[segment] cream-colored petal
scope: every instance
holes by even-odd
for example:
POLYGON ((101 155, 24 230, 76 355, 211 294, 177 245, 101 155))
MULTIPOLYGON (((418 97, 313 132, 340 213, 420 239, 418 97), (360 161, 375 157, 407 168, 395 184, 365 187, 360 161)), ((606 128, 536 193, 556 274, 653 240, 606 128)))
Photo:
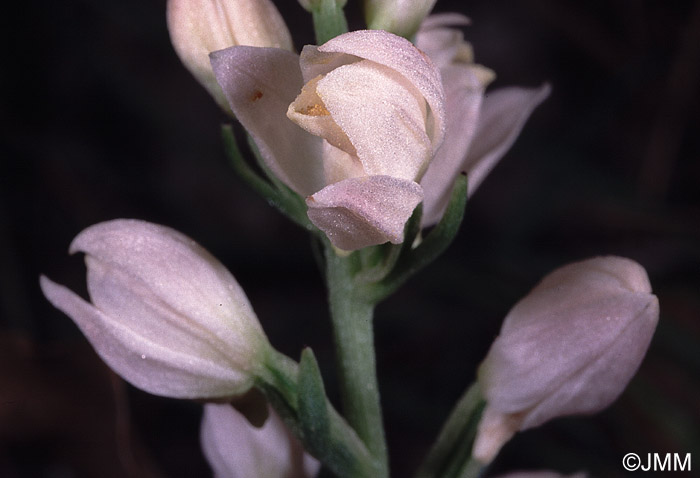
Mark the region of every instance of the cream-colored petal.
POLYGON ((355 149, 346 134, 334 120, 323 101, 319 96, 317 90, 317 85, 324 76, 320 75, 305 84, 301 92, 294 101, 289 106, 287 113, 287 117, 294 122, 313 135, 324 138, 327 142, 351 155, 356 155, 355 149))
POLYGON ((299 68, 297 56, 287 51, 272 48, 234 47, 212 53, 210 57, 215 75, 224 92, 235 115, 255 141, 268 168, 282 181, 303 197, 324 187, 322 149, 322 139, 307 133, 287 117, 287 110, 304 85, 299 68))
MULTIPOLYGON (((425 101, 420 94, 405 78, 394 71, 376 63, 368 61, 360 61, 349 65, 341 66, 324 76, 317 84, 316 91, 333 120, 347 136, 368 175, 389 175, 408 180, 415 180, 420 177, 432 156, 432 144, 425 130, 427 112, 425 101)), ((330 144, 339 145, 330 140, 330 144)))
POLYGON ((389 242, 397 244, 403 242, 403 232, 405 224, 422 198, 422 191, 419 185, 414 182, 387 176, 371 176, 363 178, 354 178, 330 185, 307 199, 308 215, 311 221, 324 232, 335 246, 344 250, 354 250, 373 245, 389 242))
MULTIPOLYGON (((316 52, 316 56, 312 59, 305 55, 306 51, 302 52, 302 70, 307 60, 317 64, 337 65, 339 61, 346 63, 351 62, 353 57, 366 59, 385 66, 404 76, 420 93, 426 100, 430 108, 426 130, 433 144, 433 149, 437 150, 443 140, 445 115, 444 108, 445 98, 439 71, 429 58, 406 39, 381 30, 361 30, 347 33, 334 38, 314 50, 307 50, 311 53, 316 52)), ((327 73, 332 68, 324 69, 318 68, 316 74, 327 73)))
POLYGON ((333 146, 324 141, 324 171, 327 184, 332 184, 346 179, 367 176, 366 172, 363 168, 361 163, 357 157, 349 154, 344 151, 333 146))
POLYGON ((264 47, 275 47, 293 51, 291 36, 282 17, 270 0, 168 0, 166 12, 168 28, 174 49, 183 63, 197 79, 212 95, 223 108, 228 109, 226 99, 213 74, 208 55, 211 52, 237 45, 244 45, 264 47))

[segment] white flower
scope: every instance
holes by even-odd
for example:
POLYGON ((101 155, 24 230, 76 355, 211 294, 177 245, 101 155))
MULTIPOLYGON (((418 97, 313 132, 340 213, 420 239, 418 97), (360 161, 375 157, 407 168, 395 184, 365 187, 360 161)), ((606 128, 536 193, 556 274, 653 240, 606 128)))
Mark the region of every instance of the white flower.
POLYGON ((446 97, 446 133, 444 142, 420 183, 424 192, 423 215, 423 226, 435 225, 444 213, 454 181, 460 172, 467 172, 468 194, 472 195, 483 180, 512 145, 532 111, 548 96, 550 89, 548 85, 534 89, 515 87, 504 88, 485 94, 485 89, 495 76, 491 70, 474 63, 472 47, 464 39, 461 31, 450 27, 467 25, 469 21, 465 16, 455 13, 431 15, 423 23, 416 37, 416 45, 430 57, 440 70, 446 97))
POLYGON ((385 30, 404 37, 409 38, 415 34, 423 20, 433 7, 436 0, 365 0, 364 4, 365 10, 365 18, 369 29, 374 29, 385 30))
POLYGON ((622 392, 638 368, 647 350, 659 318, 659 306, 644 269, 632 260, 611 256, 594 258, 562 267, 549 274, 524 298, 513 307, 505 319, 501 331, 478 370, 478 381, 487 403, 478 431, 472 455, 484 463, 490 462, 504 443, 517 431, 535 427, 553 418, 566 415, 595 413, 610 405, 622 392))
POLYGON ((70 253, 84 252, 87 266, 87 286, 92 303, 87 302, 68 289, 42 276, 40 282, 43 293, 52 304, 72 318, 105 362, 115 371, 135 386, 151 393, 178 398, 200 398, 229 397, 241 394, 251 387, 257 370, 270 346, 244 293, 230 272, 203 248, 176 230, 142 221, 121 219, 97 224, 81 232, 70 245, 70 253))
POLYGON ((215 478, 310 478, 316 475, 320 467, 320 463, 305 452, 300 442, 292 435, 272 408, 269 408, 269 416, 261 428, 254 428, 245 417, 228 404, 206 404, 204 410, 201 431, 201 440, 203 452, 214 472, 215 478))
POLYGON ((405 39, 383 31, 353 31, 337 37, 320 46, 306 46, 300 57, 284 50, 243 47, 234 47, 211 54, 213 69, 234 113, 254 139, 268 168, 294 191, 306 197, 311 221, 327 234, 332 243, 341 249, 352 250, 389 241, 393 243, 402 243, 404 225, 423 196, 419 181, 442 142, 444 130, 444 94, 438 70, 428 58, 405 39))
POLYGON ((222 108, 228 110, 228 104, 213 74, 208 56, 210 52, 236 45, 248 45, 262 47, 275 47, 293 50, 291 36, 282 17, 270 0, 167 0, 167 22, 173 47, 185 66, 208 91, 222 108))

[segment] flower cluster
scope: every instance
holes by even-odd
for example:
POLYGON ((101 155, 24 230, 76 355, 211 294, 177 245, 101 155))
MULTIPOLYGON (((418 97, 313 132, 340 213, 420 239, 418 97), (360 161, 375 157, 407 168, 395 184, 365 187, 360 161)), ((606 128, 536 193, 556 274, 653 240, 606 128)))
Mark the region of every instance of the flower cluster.
MULTIPOLYGON (((463 172, 467 175, 467 192, 471 196, 513 143, 530 114, 549 95, 549 85, 536 88, 511 87, 484 93, 496 74, 475 62, 472 48, 458 28, 469 22, 460 14, 427 15, 436 1, 366 0, 365 9, 369 30, 342 32, 320 45, 308 45, 295 54, 284 20, 269 0, 168 0, 167 17, 172 43, 184 64, 225 110, 243 125, 274 188, 288 191, 302 207, 323 247, 331 312, 337 337, 372 351, 371 326, 353 319, 370 317, 388 277, 396 270, 415 270, 411 255, 421 247, 404 238, 406 227, 419 204, 423 206, 420 227, 439 229, 450 205, 453 187, 463 172), (387 243, 402 244, 380 260, 353 251, 387 243)), ((374 360, 336 343, 344 389, 360 386, 346 396, 347 422, 327 400, 319 367, 309 349, 298 363, 278 353, 269 342, 247 298, 232 274, 197 242, 167 227, 137 220, 120 219, 93 225, 74 238, 69 251, 85 253, 89 301, 42 275, 40 282, 45 297, 72 318, 105 362, 134 386, 161 396, 206 400, 201 435, 203 451, 217 477, 304 478, 315 476, 322 464, 340 476, 388 478, 386 450, 381 422, 378 388, 372 381, 374 360), (261 421, 241 403, 252 400, 261 421)), ((440 469, 466 470, 459 476, 475 476, 513 435, 563 415, 595 413, 614 402, 641 364, 659 319, 659 306, 644 268, 630 259, 608 256, 572 263, 549 274, 507 314, 501 331, 478 370, 476 405, 458 408, 444 435, 454 441, 470 435, 470 426, 478 428, 473 443, 440 443, 421 476, 437 477, 440 469)), ((343 0, 303 0, 319 24, 343 25, 328 16, 342 12, 343 0)), ((556 478, 564 475, 544 471, 513 473, 502 478, 556 478)))

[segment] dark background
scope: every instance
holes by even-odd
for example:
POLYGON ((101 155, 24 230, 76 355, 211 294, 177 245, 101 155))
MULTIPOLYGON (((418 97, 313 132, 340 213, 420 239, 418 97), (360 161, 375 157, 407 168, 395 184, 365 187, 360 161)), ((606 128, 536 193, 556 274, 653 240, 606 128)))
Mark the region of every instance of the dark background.
MULTIPOLYGON (((700 2, 633 0, 575 2, 571 0, 476 0, 468 2, 438 0, 436 11, 459 10, 474 19, 465 36, 474 44, 477 61, 494 69, 499 76, 493 86, 553 84, 552 97, 537 110, 516 144, 470 202, 461 232, 448 253, 378 308, 376 327, 379 373, 395 477, 407 476, 417 466, 451 407, 470 382, 509 308, 547 272, 565 263, 602 253, 633 257, 646 267, 661 305, 661 321, 647 358, 626 392, 610 409, 592 418, 564 418, 517 436, 497 458, 491 474, 518 468, 552 468, 566 473, 586 468, 599 477, 633 476, 620 466, 624 453, 694 453, 695 467, 700 466, 700 157, 698 92, 700 67, 700 2)), ((219 135, 221 123, 229 121, 185 70, 170 47, 164 17, 165 1, 68 0, 21 5, 26 10, 2 15, 1 131, 0 226, 0 477, 191 477, 209 475, 197 438, 201 405, 151 396, 126 385, 103 365, 69 319, 48 304, 37 287, 40 272, 79 291, 85 291, 83 259, 66 255, 68 244, 78 232, 93 223, 126 216, 169 225, 198 240, 231 269, 247 292, 273 345, 296 359, 304 344, 314 348, 334 398, 333 359, 324 293, 305 234, 274 211, 235 177, 223 154, 219 135)), ((313 42, 310 20, 294 0, 278 1, 298 46, 313 42)), ((348 0, 352 27, 362 28, 357 0, 348 0)))

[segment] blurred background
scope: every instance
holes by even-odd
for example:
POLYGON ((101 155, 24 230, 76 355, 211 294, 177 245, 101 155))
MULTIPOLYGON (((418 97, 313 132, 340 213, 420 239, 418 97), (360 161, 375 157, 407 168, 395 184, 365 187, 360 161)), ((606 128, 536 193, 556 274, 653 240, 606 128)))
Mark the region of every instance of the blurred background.
MULTIPOLYGON (((622 0, 578 2, 571 0, 438 0, 435 11, 461 11, 474 20, 464 33, 474 45, 477 61, 498 72, 493 86, 553 84, 553 95, 535 112, 514 147, 470 201, 461 231, 450 251, 378 308, 376 320, 378 367, 394 476, 405 477, 416 468, 457 398, 469 384, 509 308, 547 272, 568 262, 603 254, 627 255, 645 266, 661 305, 661 320, 645 362, 625 393, 610 409, 594 417, 561 419, 517 436, 499 455, 489 474, 518 469, 588 470, 596 477, 627 477, 620 463, 625 453, 690 453, 700 467, 700 107, 700 1, 622 0)), ((196 239, 230 268, 245 289, 273 345, 296 359, 306 344, 315 350, 334 400, 333 358, 324 292, 305 233, 279 215, 235 177, 222 151, 219 126, 230 121, 182 66, 170 47, 165 21, 165 1, 66 1, 23 4, 18 12, 2 15, 3 56, 0 80, 1 163, 0 188, 0 477, 210 477, 197 440, 202 404, 155 397, 134 389, 107 369, 69 319, 49 305, 37 287, 40 272, 78 291, 85 292, 83 258, 67 256, 68 243, 90 224, 121 217, 138 218, 168 225, 196 239)), ((299 48, 314 41, 310 19, 294 0, 277 0, 299 48)), ((348 0, 350 27, 363 28, 359 0, 348 0)))

